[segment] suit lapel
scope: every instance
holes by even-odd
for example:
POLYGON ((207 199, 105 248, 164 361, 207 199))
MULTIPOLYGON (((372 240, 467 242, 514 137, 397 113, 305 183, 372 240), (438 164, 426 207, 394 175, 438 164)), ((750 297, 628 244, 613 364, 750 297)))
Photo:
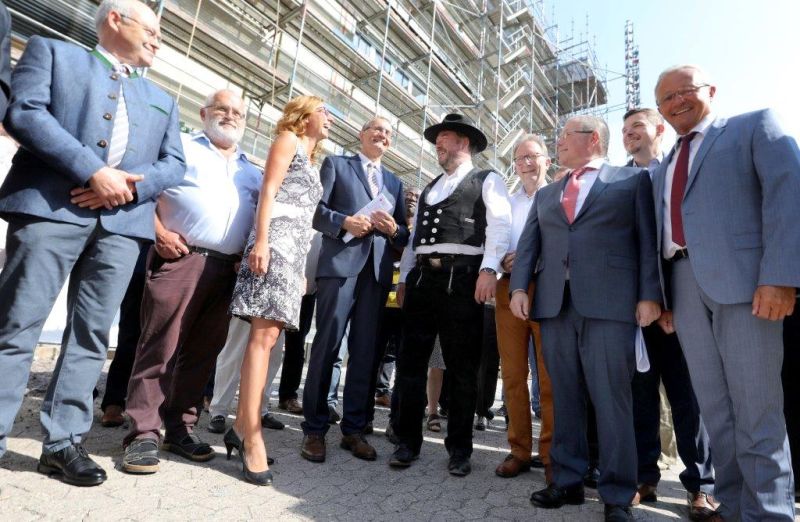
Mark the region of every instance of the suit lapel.
POLYGON ((372 199, 371 191, 363 165, 359 156, 355 155, 350 157, 349 162, 357 177, 361 182, 364 187, 369 198, 372 199))
POLYGON ((604 180, 612 171, 608 165, 604 164, 599 171, 597 177, 584 202, 580 210, 575 217, 575 222, 582 216, 601 193, 605 190, 608 185, 604 180))
POLYGON ((559 214, 565 223, 569 224, 564 208, 561 202, 562 197, 569 179, 569 174, 564 176, 560 181, 560 185, 559 190, 555 191, 554 192, 556 200, 555 204, 558 209, 559 214))
POLYGON ((692 162, 684 195, 684 199, 691 188, 700 166, 705 157, 715 141, 725 130, 726 120, 715 120, 709 127, 707 132, 692 162))
POLYGON ((653 177, 655 200, 656 221, 657 245, 660 252, 661 246, 662 229, 663 223, 664 199, 666 176, 666 172, 675 152, 675 145, 672 149, 664 158, 654 173, 653 177))

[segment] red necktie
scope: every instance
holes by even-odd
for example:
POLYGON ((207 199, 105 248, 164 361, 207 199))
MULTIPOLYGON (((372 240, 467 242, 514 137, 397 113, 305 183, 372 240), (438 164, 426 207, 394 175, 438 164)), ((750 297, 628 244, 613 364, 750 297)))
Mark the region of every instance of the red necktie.
POLYGON ((673 175, 672 186, 670 198, 670 212, 672 231, 672 241, 680 247, 685 247, 686 245, 682 220, 681 207, 688 179, 688 173, 690 144, 697 132, 691 132, 680 139, 680 150, 677 158, 673 175))
POLYGON ((570 175, 562 197, 562 204, 569 223, 572 224, 575 218, 576 209, 579 192, 579 185, 578 180, 580 176, 589 171, 597 169, 589 167, 585 167, 574 170, 570 175))

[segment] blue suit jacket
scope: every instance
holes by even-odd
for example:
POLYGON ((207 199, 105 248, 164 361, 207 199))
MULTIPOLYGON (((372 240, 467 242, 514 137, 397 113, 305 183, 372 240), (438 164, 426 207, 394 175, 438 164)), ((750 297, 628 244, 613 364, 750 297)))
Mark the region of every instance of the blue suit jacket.
MULTIPOLYGON (((762 110, 725 119, 717 118, 709 128, 692 163, 681 209, 690 262, 698 284, 709 297, 721 304, 750 303, 757 285, 800 287, 800 155, 796 141, 782 131, 772 111, 762 110)), ((674 149, 656 170, 653 181, 658 235, 658 251, 661 256, 666 170, 674 153, 674 149)))
POLYGON ((74 44, 33 36, 12 75, 12 96, 5 122, 6 129, 22 145, 0 190, 0 213, 5 217, 17 212, 53 220, 77 224, 91 224, 99 218, 102 226, 108 232, 139 238, 153 239, 155 199, 161 191, 180 182, 185 172, 185 163, 179 134, 177 106, 172 98, 146 79, 113 75, 109 64, 74 44), (129 120, 129 138, 126 152, 118 168, 127 172, 144 175, 144 179, 136 184, 135 201, 109 210, 82 209, 70 202, 70 189, 86 186, 91 176, 106 164, 114 120, 103 118, 116 113, 120 83, 124 94, 129 120))
POLYGON ((569 177, 538 190, 518 245, 509 290, 521 289, 527 291, 529 283, 535 277, 536 285, 532 317, 536 319, 556 318, 562 307, 567 268, 569 266, 571 299, 577 311, 586 318, 622 321, 635 324, 636 303, 643 300, 661 301, 655 242, 656 237, 651 182, 648 172, 640 168, 613 167, 606 164, 600 170, 597 178, 573 223, 569 224, 561 203, 561 195, 569 177))
POLYGON ((390 243, 385 235, 375 231, 362 238, 354 238, 346 244, 342 239, 344 232, 342 227, 345 217, 353 215, 372 200, 369 185, 359 155, 347 156, 328 156, 323 162, 320 171, 323 195, 313 218, 313 227, 324 234, 317 269, 317 277, 352 277, 358 275, 364 268, 371 250, 373 251, 373 270, 377 282, 388 288, 392 283, 392 246, 402 249, 408 242, 409 232, 407 226, 402 182, 392 173, 382 166, 383 178, 383 193, 394 205, 393 216, 399 227, 398 237, 390 243))

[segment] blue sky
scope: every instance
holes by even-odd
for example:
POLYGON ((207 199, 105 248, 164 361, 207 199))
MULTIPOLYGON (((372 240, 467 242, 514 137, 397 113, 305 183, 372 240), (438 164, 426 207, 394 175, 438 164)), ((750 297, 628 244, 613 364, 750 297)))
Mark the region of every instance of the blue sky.
MULTIPOLYGON (((603 2, 588 0, 544 1, 545 14, 558 23, 562 38, 571 35, 574 20, 575 34, 586 32, 586 14, 589 18, 589 37, 596 40, 596 50, 599 61, 608 68, 610 78, 624 71, 624 33, 626 20, 633 20, 634 37, 639 46, 642 106, 654 106, 653 88, 658 75, 666 67, 681 63, 693 63, 701 66, 709 73, 717 89, 714 105, 717 114, 725 116, 768 107, 776 108, 788 133, 800 138, 800 0, 762 0, 758 2, 739 0, 676 0, 652 2, 648 1, 610 0, 603 2)), ((610 156, 613 163, 624 162, 625 154, 621 144, 621 120, 623 110, 607 115, 612 134, 610 156)), ((624 103, 624 79, 618 79, 608 83, 611 105, 624 103)), ((667 146, 671 146, 674 134, 667 137, 667 146)))

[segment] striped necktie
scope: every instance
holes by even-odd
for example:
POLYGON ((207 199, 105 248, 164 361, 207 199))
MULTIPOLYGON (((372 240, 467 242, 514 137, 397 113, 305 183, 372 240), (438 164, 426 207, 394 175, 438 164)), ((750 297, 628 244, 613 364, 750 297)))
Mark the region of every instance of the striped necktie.
POLYGON ((368 165, 368 181, 372 194, 372 198, 377 197, 380 192, 380 187, 377 175, 377 168, 374 163, 370 162, 368 165))
MULTIPOLYGON (((112 167, 116 167, 121 163, 127 147, 129 132, 129 124, 127 108, 122 87, 120 84, 120 89, 117 108, 114 118, 114 124, 111 135, 107 164, 112 167)), ((114 66, 115 71, 126 77, 130 76, 130 70, 125 64, 119 64, 114 66)))

